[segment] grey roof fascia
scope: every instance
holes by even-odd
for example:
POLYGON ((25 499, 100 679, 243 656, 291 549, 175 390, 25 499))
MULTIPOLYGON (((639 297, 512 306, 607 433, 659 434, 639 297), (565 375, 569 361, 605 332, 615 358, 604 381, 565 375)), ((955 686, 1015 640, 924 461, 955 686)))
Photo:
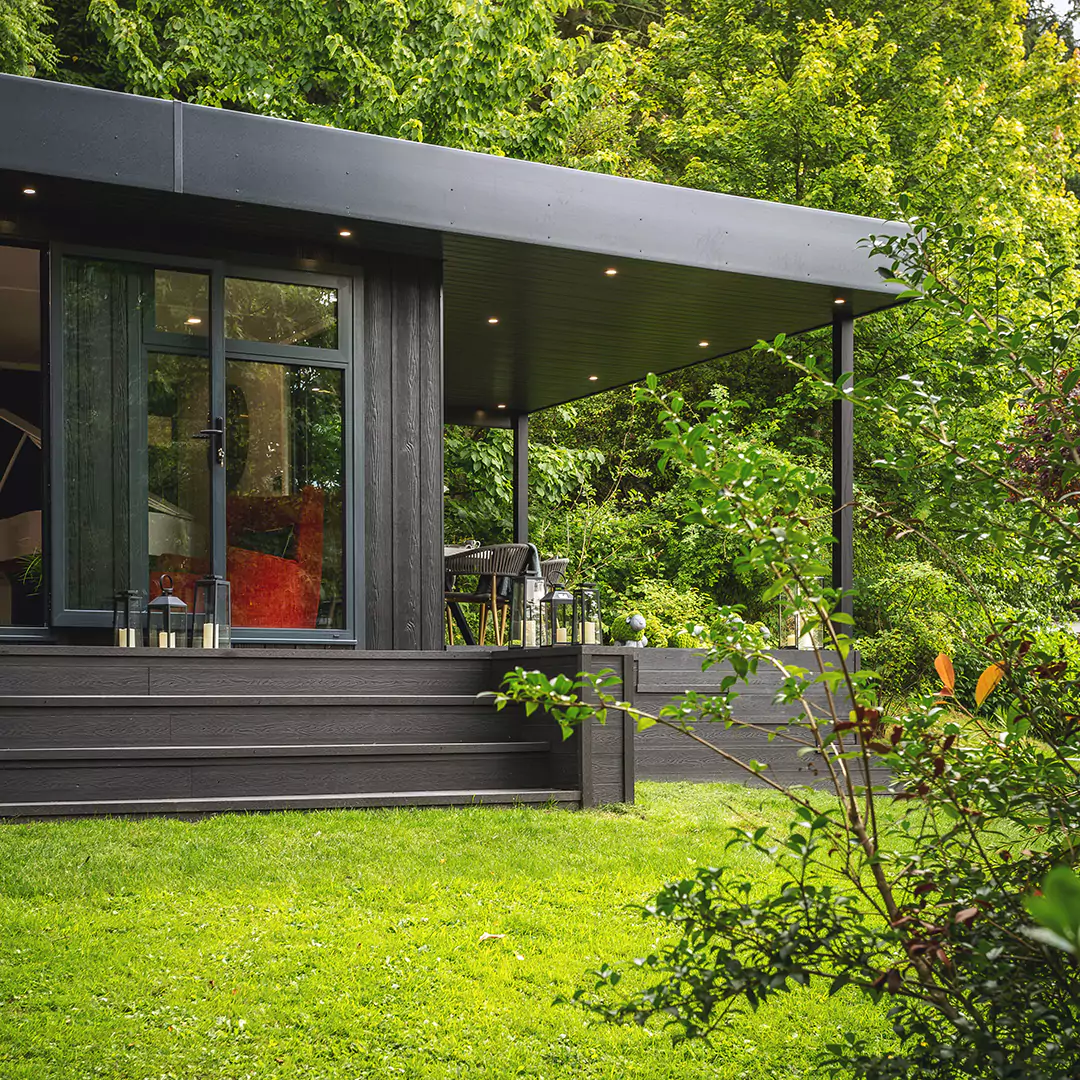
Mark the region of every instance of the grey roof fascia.
POLYGON ((892 233, 904 226, 875 219, 652 183, 278 119, 15 76, 0 76, 0 168, 32 175, 52 175, 315 213, 417 229, 524 243, 880 294, 885 302, 898 288, 886 284, 859 241, 872 233, 892 233))

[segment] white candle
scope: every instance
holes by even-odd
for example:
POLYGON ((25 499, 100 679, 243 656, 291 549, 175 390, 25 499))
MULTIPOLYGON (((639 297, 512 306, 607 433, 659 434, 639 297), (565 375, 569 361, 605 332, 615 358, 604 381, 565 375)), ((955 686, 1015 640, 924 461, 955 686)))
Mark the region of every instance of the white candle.
POLYGON ((159 631, 158 638, 158 648, 166 648, 170 647, 169 634, 163 631, 159 631))
POLYGON ((536 647, 536 627, 534 622, 530 620, 525 624, 525 640, 524 644, 528 647, 536 647))
POLYGON ((203 626, 202 643, 204 648, 217 648, 217 629, 216 624, 206 622, 203 626))
POLYGON ((598 643, 597 630, 597 625, 595 621, 586 620, 584 623, 584 642, 587 644, 594 644, 598 643))
POLYGON ((127 647, 128 643, 127 637, 128 633, 127 628, 120 627, 117 631, 117 639, 116 644, 121 647, 127 647))
POLYGON ((558 627, 556 631, 556 643, 567 643, 567 633, 566 629, 562 627, 558 627))
POLYGON ((168 648, 176 648, 176 632, 170 632, 168 636, 168 648))

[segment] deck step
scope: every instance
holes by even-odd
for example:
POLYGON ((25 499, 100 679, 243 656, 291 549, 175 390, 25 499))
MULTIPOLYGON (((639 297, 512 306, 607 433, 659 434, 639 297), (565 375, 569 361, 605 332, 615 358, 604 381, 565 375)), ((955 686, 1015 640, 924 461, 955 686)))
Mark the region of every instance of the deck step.
POLYGON ((195 816, 227 812, 261 812, 312 809, 348 809, 394 807, 427 807, 480 805, 499 807, 526 805, 550 805, 562 808, 575 808, 581 805, 581 791, 576 789, 481 789, 473 790, 373 792, 318 795, 280 795, 216 798, 136 799, 0 803, 0 818, 19 819, 97 815, 120 816, 158 815, 195 816))
POLYGON ((419 706, 427 707, 466 706, 489 700, 473 694, 428 694, 406 693, 380 694, 182 694, 18 695, 0 695, 0 708, 146 708, 155 709, 209 707, 239 707, 351 706, 358 707, 419 706))
POLYGON ((499 754, 547 753, 551 747, 549 741, 503 741, 496 742, 386 743, 175 746, 36 747, 0 749, 0 766, 22 762, 62 762, 69 764, 85 761, 148 761, 165 759, 203 762, 214 759, 278 757, 380 757, 410 755, 499 754))

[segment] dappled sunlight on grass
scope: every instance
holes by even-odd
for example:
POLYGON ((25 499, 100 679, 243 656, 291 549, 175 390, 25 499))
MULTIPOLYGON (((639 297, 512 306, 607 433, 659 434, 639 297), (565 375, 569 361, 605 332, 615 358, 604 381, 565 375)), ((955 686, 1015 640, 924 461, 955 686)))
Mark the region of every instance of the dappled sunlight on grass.
POLYGON ((771 871, 760 855, 724 849, 726 828, 786 819, 778 798, 766 793, 722 785, 645 784, 637 806, 585 813, 529 809, 400 810, 217 817, 198 822, 105 820, 9 826, 0 831, 0 925, 6 947, 0 958, 0 1074, 9 1079, 318 1077, 330 1080, 393 1076, 764 1078, 813 1077, 814 1049, 846 1029, 887 1038, 883 1016, 853 996, 828 1000, 822 987, 799 991, 749 1017, 735 1018, 712 1045, 676 1043, 661 1029, 613 1028, 553 999, 588 983, 586 969, 648 952, 658 927, 642 922, 634 909, 665 881, 724 859, 748 860, 764 882, 771 871))

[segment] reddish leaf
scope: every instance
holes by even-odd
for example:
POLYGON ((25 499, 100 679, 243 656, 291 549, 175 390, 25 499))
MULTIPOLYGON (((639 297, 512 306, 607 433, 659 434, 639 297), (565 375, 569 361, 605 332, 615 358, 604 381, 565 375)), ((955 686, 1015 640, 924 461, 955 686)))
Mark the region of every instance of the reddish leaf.
POLYGON ((950 658, 945 653, 939 653, 934 662, 935 669, 939 675, 946 691, 951 694, 955 691, 955 672, 950 658))
POLYGON ((976 918, 979 913, 979 909, 975 907, 970 907, 957 912, 953 917, 953 922, 962 925, 969 925, 976 918))
POLYGON ((889 971, 886 976, 886 987, 889 993, 894 994, 900 990, 902 983, 902 978, 899 971, 894 968, 889 971))

